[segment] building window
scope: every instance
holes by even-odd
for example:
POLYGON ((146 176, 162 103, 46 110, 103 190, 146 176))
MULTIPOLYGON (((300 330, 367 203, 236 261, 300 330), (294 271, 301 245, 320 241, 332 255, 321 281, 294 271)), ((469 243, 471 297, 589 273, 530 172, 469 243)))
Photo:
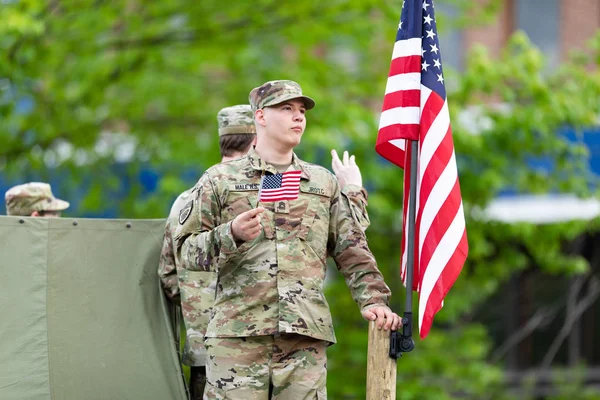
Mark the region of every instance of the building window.
POLYGON ((444 68, 449 67, 457 71, 462 71, 463 67, 463 44, 462 33, 452 22, 459 15, 456 7, 445 3, 436 4, 436 22, 438 26, 440 46, 444 68))
POLYGON ((560 59, 559 24, 559 0, 515 0, 515 28, 524 31, 528 36, 530 40, 542 53, 546 60, 546 69, 552 69, 558 65, 560 59))

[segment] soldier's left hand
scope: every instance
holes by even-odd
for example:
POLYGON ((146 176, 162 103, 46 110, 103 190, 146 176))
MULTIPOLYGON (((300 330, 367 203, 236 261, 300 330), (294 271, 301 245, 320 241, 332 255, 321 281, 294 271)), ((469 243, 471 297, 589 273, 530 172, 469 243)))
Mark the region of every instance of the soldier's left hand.
POLYGON ((402 327, 401 319, 396 313, 392 312, 390 308, 385 306, 375 306, 362 311, 362 317, 369 321, 375 321, 376 319, 378 329, 382 329, 382 326, 386 330, 390 329, 394 331, 402 327))
POLYGON ((332 161, 332 168, 340 184, 340 188, 342 188, 347 184, 351 184, 362 187, 362 178, 360 170, 356 164, 354 155, 350 156, 348 152, 344 151, 342 160, 341 161, 335 149, 331 149, 332 161))

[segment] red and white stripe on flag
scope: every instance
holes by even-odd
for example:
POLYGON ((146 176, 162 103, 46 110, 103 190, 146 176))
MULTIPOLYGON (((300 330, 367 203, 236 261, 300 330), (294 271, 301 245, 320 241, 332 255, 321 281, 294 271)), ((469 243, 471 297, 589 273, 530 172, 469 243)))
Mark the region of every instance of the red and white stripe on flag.
POLYGON ((442 69, 432 0, 406 0, 404 3, 385 93, 376 146, 376 151, 387 160, 404 169, 403 238, 401 244, 402 260, 401 275, 406 286, 407 215, 410 184, 410 156, 418 157, 415 240, 415 255, 413 289, 419 291, 419 332, 422 339, 429 333, 435 314, 441 309, 446 295, 460 274, 468 253, 466 228, 442 69), (419 140, 419 154, 412 155, 408 140, 419 140))

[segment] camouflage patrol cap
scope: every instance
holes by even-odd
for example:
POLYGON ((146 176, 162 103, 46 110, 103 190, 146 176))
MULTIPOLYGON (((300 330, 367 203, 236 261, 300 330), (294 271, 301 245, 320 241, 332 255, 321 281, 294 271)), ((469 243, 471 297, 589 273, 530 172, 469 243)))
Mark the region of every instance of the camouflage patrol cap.
POLYGON ((7 215, 29 216, 35 211, 61 211, 69 208, 69 203, 54 196, 48 183, 36 182, 31 182, 10 188, 5 194, 5 200, 7 215))
POLYGON ((252 110, 255 111, 262 108, 279 104, 288 100, 299 99, 303 101, 307 110, 314 108, 315 104, 313 99, 302 94, 302 90, 299 84, 290 80, 276 80, 267 82, 260 86, 253 89, 252 90, 249 95, 249 101, 252 107, 252 110))
POLYGON ((250 105, 237 105, 235 106, 227 107, 220 110, 217 115, 219 136, 234 134, 256 134, 256 130, 252 111, 250 105))

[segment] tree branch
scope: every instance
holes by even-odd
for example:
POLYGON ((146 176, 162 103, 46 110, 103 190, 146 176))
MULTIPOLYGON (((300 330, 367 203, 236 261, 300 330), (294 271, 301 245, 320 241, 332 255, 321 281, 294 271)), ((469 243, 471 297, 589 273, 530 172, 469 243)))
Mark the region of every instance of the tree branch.
POLYGON ((573 328, 574 324, 578 321, 580 317, 595 301, 600 295, 600 281, 593 275, 589 281, 589 287, 586 295, 581 301, 577 302, 577 298, 586 279, 590 274, 578 278, 569 292, 568 300, 564 325, 550 347, 543 359, 541 365, 541 369, 548 369, 553 361, 562 344, 573 328))
POLYGON ((539 327, 543 327, 553 320, 560 306, 554 306, 552 307, 547 307, 537 310, 535 314, 518 330, 514 333, 498 348, 494 352, 491 357, 491 362, 497 362, 501 359, 513 348, 535 331, 539 327))

